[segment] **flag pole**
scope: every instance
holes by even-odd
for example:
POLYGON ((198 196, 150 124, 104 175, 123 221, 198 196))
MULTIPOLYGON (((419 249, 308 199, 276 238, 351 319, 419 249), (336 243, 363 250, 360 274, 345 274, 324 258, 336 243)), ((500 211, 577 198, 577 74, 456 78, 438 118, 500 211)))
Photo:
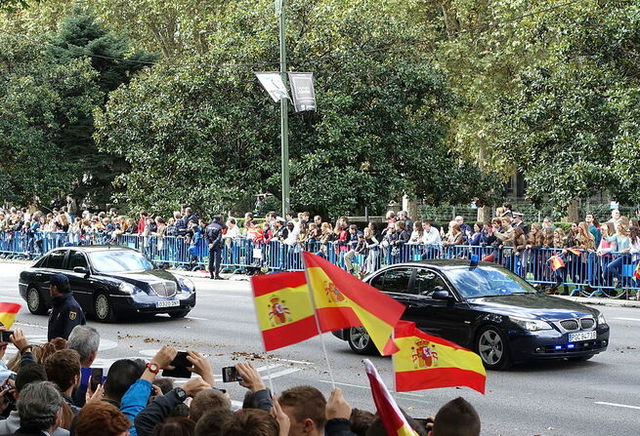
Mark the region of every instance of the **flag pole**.
POLYGON ((316 303, 315 301, 314 294, 311 288, 309 279, 308 270, 306 263, 304 259, 304 255, 305 254, 301 253, 304 266, 306 282, 308 291, 310 295, 310 299, 314 313, 314 317, 319 335, 329 374, 332 386, 332 390, 336 388, 335 382, 333 374, 324 339, 324 335, 321 329, 316 307, 316 303))

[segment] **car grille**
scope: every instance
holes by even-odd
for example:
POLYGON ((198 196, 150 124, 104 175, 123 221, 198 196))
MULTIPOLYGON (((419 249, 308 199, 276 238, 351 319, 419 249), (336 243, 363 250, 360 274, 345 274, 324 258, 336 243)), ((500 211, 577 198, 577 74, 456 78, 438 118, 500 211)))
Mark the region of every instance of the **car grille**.
POLYGON ((177 291, 177 287, 175 282, 166 281, 168 282, 153 283, 151 286, 152 290, 159 296, 166 297, 172 297, 176 295, 177 291))
POLYGON ((592 318, 584 318, 580 320, 581 324, 581 328, 584 329, 592 329, 595 324, 595 320, 592 318))
POLYGON ((567 319, 569 320, 564 320, 560 321, 560 325, 566 330, 570 331, 573 330, 577 330, 579 329, 579 325, 577 320, 571 319, 567 319))

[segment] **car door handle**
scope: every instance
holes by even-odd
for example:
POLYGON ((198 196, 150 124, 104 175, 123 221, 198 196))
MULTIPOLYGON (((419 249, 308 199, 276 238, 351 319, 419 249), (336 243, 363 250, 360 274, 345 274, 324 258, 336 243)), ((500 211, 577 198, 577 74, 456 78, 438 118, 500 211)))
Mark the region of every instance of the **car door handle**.
POLYGON ((38 278, 42 277, 42 274, 36 274, 36 278, 38 278))

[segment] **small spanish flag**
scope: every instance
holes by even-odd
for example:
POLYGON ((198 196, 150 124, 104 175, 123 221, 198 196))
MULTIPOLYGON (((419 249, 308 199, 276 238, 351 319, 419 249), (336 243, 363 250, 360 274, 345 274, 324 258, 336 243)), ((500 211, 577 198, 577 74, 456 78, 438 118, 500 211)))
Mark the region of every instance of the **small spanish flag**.
POLYGON ((4 326, 8 330, 10 330, 20 309, 21 309, 21 305, 16 303, 0 302, 0 321, 4 326))
POLYGON ((485 393, 486 372, 481 360, 477 354, 454 343, 441 338, 429 335, 416 328, 414 322, 400 321, 394 330, 394 340, 399 349, 397 353, 393 355, 393 362, 395 375, 396 391, 401 392, 447 387, 467 386, 481 393, 485 393))
POLYGON ((634 277, 638 280, 640 280, 640 263, 638 263, 638 264, 634 271, 634 277))
POLYGON ((269 351, 301 342, 317 335, 318 331, 311 302, 304 272, 286 272, 257 276, 253 276, 251 280, 258 323, 262 334, 265 351, 269 351))
POLYGON ((550 264, 551 268, 554 272, 560 268, 564 267, 565 263, 563 259, 557 255, 556 255, 549 257, 548 261, 550 264))
POLYGON ((416 436, 418 435, 409 424, 393 397, 391 395, 372 362, 368 359, 364 359, 363 362, 370 384, 373 399, 380 419, 387 435, 402 436, 416 436))
POLYGON ((318 317, 321 331, 326 332, 352 327, 363 326, 382 355, 388 355, 394 353, 397 349, 391 338, 394 327, 404 312, 405 306, 366 283, 320 257, 308 252, 303 252, 303 256, 308 278, 309 286, 313 296, 318 317))
POLYGON ((582 251, 576 248, 568 248, 567 251, 576 256, 580 256, 582 251))

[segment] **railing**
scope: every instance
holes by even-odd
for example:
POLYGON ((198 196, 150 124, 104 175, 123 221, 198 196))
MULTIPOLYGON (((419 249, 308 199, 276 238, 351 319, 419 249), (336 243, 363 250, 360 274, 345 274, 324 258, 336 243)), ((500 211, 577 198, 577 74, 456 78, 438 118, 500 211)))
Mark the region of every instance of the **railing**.
MULTIPOLYGON (((352 246, 313 241, 303 244, 287 245, 281 242, 255 243, 248 239, 225 239, 222 252, 222 266, 225 271, 233 273, 288 271, 303 270, 301 253, 303 249, 322 256, 332 263, 360 275, 375 271, 382 266, 425 259, 469 259, 475 254, 481 260, 493 262, 504 266, 530 282, 545 286, 553 291, 591 297, 598 296, 617 298, 629 298, 640 293, 640 281, 633 276, 638 263, 638 255, 611 253, 600 257, 594 252, 542 248, 526 249, 519 252, 511 247, 469 246, 426 246, 422 244, 403 244, 392 246, 376 246, 357 252, 352 246)), ((111 245, 126 246, 142 251, 151 260, 180 268, 195 269, 201 268, 208 263, 209 251, 206 241, 198 236, 194 238, 169 236, 160 238, 154 235, 121 234, 116 237, 98 232, 84 234, 55 232, 0 232, 0 256, 7 258, 23 258, 34 259, 54 248, 75 245, 111 245)))

